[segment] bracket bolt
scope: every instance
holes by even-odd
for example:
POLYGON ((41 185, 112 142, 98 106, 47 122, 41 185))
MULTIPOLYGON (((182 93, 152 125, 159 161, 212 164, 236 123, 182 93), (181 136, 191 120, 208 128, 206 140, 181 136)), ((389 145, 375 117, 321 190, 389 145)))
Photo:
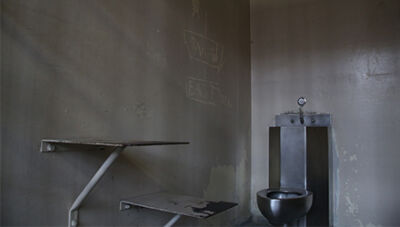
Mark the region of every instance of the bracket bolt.
POLYGON ((72 226, 77 226, 77 221, 76 220, 72 220, 71 223, 72 226))
POLYGON ((47 152, 51 152, 55 150, 55 145, 50 143, 46 143, 45 146, 45 151, 47 152))

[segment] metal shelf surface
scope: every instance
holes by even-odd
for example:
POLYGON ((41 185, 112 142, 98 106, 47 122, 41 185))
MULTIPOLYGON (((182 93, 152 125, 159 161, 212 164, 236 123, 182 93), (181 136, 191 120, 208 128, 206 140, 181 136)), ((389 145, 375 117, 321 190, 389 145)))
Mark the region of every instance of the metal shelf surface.
POLYGON ((165 192, 158 192, 160 193, 155 193, 137 196, 131 198, 120 200, 120 211, 124 210, 129 209, 135 206, 174 214, 204 219, 212 216, 227 210, 239 204, 236 203, 221 201, 210 201, 199 198, 183 195, 170 194, 165 192))
POLYGON ((80 146, 95 147, 104 147, 119 148, 131 146, 145 146, 166 145, 170 145, 189 144, 189 142, 171 141, 143 141, 137 140, 139 141, 116 142, 104 141, 82 140, 76 140, 56 139, 42 139, 41 142, 40 152, 51 152, 55 151, 56 146, 59 145, 65 146, 70 145, 80 146))

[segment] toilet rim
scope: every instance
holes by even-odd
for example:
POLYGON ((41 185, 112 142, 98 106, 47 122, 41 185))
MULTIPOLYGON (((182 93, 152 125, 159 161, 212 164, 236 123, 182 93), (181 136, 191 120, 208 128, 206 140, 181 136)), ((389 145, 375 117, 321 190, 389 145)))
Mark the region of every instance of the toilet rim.
POLYGON ((312 192, 305 189, 293 188, 270 188, 259 191, 257 194, 260 196, 267 198, 271 200, 290 200, 297 199, 309 196, 313 194, 312 192), (274 192, 283 193, 293 193, 298 194, 298 196, 290 198, 271 198, 271 197, 267 195, 274 192))

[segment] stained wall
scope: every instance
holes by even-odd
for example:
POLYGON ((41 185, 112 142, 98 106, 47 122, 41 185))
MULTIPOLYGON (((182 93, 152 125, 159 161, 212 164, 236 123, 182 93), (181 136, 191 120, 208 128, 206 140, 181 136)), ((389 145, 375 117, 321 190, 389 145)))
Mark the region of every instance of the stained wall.
POLYGON ((337 178, 335 182, 335 194, 334 225, 339 226, 400 226, 400 218, 398 214, 400 201, 396 194, 400 184, 399 177, 400 167, 397 163, 400 159, 399 147, 400 123, 398 119, 400 112, 399 100, 400 96, 400 2, 395 0, 340 0, 336 1, 302 0, 289 1, 283 0, 251 0, 251 41, 252 103, 252 212, 256 218, 262 219, 255 202, 255 192, 268 186, 268 126, 274 125, 274 115, 284 112, 296 110, 297 97, 304 96, 309 100, 304 110, 331 113, 333 118, 333 151, 336 158, 334 169, 337 178))
POLYGON ((56 1, 48 0, 1 0, 1 42, 2 46, 1 83, 1 208, 1 225, 46 226, 67 224, 67 212, 73 201, 110 152, 87 151, 79 149, 65 149, 55 153, 43 154, 39 152, 40 139, 47 138, 99 139, 117 141, 142 140, 172 140, 189 141, 190 145, 180 146, 141 148, 130 148, 117 160, 85 201, 80 211, 80 224, 95 226, 161 225, 166 223, 172 215, 154 211, 142 210, 119 211, 119 199, 162 190, 214 200, 238 202, 238 206, 221 215, 202 221, 182 217, 177 225, 220 225, 224 223, 239 223, 249 217, 250 177, 250 89, 249 1, 197 1, 176 0, 170 1, 144 0, 133 1, 123 0, 56 1))

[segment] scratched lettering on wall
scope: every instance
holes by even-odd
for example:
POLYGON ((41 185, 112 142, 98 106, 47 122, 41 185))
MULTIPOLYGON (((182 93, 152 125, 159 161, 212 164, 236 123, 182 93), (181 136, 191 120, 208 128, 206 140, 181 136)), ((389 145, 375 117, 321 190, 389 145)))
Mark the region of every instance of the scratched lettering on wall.
POLYGON ((223 63, 223 59, 224 49, 222 45, 215 41, 201 34, 193 32, 188 30, 184 30, 184 40, 189 56, 193 59, 219 71, 222 67, 223 63))
POLYGON ((195 78, 188 78, 186 85, 186 96, 190 99, 197 102, 204 104, 214 105, 218 105, 220 104, 228 107, 232 107, 231 101, 229 99, 223 92, 219 84, 214 82, 195 78))
POLYGON ((192 0, 192 16, 195 17, 199 17, 200 15, 200 1, 198 0, 192 0))

